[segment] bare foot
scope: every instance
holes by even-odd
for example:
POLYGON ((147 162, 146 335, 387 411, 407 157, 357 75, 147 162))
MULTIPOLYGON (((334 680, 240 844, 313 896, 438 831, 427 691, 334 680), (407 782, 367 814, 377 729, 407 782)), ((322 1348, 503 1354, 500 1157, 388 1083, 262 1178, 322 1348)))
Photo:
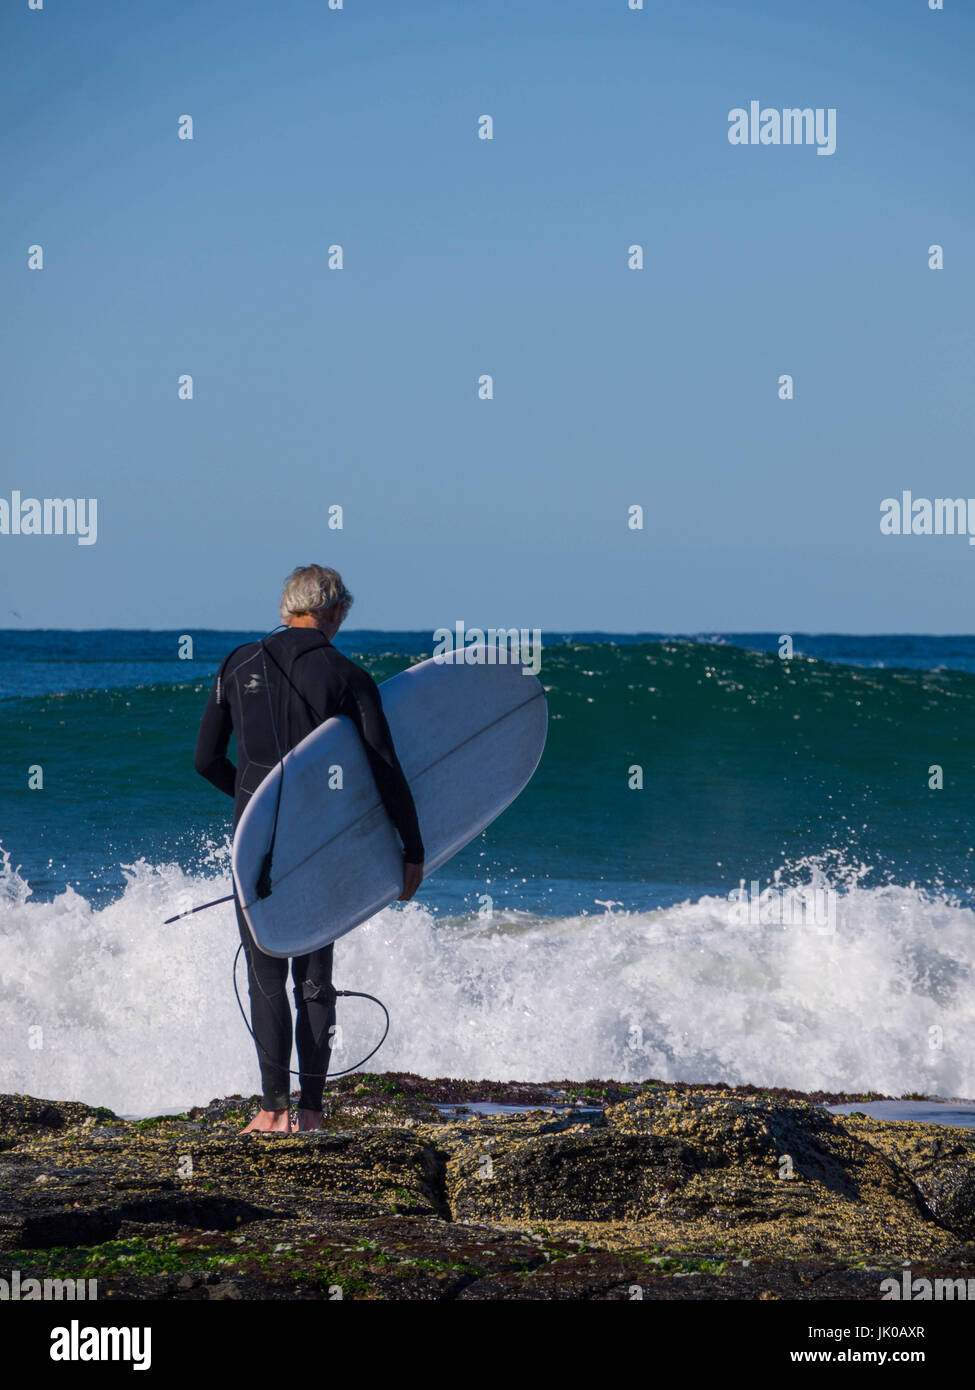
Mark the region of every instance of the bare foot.
POLYGON ((287 1109, 270 1111, 272 1110, 259 1109, 256 1115, 241 1133, 260 1132, 266 1133, 273 1132, 289 1133, 289 1113, 287 1109))
POLYGON ((322 1129, 323 1112, 299 1108, 297 1112, 297 1117, 292 1123, 292 1132, 304 1132, 322 1129))

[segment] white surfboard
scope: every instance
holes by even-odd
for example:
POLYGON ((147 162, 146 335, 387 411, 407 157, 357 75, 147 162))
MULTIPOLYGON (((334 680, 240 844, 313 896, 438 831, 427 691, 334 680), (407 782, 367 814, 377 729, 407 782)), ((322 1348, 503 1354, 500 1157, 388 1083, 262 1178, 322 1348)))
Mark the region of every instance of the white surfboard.
MULTIPOLYGON (((381 801, 357 730, 349 719, 340 715, 324 722, 295 747, 263 781, 244 810, 233 840, 232 867, 237 894, 257 947, 278 958, 304 954, 334 941, 397 899, 402 891, 402 846, 381 801), (279 780, 283 776, 271 876, 271 895, 260 900, 255 887, 271 837, 279 780), (330 788, 330 769, 342 768, 342 789, 330 788)), ((463 650, 427 660, 381 684, 380 693, 396 751, 414 797, 425 854, 425 877, 448 860, 484 829, 515 799, 532 775, 540 759, 546 737, 547 706, 539 680, 518 661, 489 665, 486 657, 509 653, 483 646, 465 649, 482 660, 469 662, 463 650)))

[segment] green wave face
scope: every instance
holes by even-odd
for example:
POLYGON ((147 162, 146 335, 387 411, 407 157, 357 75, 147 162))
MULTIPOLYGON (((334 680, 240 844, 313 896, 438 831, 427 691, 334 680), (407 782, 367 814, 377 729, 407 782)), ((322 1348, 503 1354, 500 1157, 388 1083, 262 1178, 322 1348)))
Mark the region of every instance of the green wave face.
MULTIPOLYGON (((602 888, 634 908, 729 888, 814 857, 863 882, 912 882, 967 899, 972 857, 972 778, 975 765, 975 676, 962 671, 870 669, 689 641, 605 642, 560 642, 544 649, 540 675, 549 700, 550 730, 542 762, 527 790, 486 833, 451 864, 441 892, 446 906, 491 884, 525 906, 565 908, 602 888)), ((122 864, 142 858, 193 865, 229 828, 230 802, 195 775, 192 764, 196 730, 216 662, 197 662, 198 678, 0 700, 0 801, 5 847, 39 894, 76 882, 95 893, 118 891, 122 864), (44 790, 27 790, 28 767, 43 767, 44 790)), ((352 640, 344 648, 382 680, 428 653, 397 651, 391 635, 384 648, 357 653, 352 640)))

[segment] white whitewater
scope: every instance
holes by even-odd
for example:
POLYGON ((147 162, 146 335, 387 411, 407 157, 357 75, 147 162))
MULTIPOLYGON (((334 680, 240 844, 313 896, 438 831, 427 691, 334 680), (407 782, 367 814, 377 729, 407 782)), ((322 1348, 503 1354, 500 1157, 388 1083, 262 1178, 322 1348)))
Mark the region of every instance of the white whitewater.
MULTIPOLYGON (((603 912, 554 919, 509 913, 488 919, 438 917, 416 902, 387 909, 336 944, 336 985, 377 994, 391 1010, 391 1035, 368 1069, 454 1077, 531 1080, 609 1078, 728 1082, 817 1090, 963 1097, 975 1094, 975 913, 909 887, 865 888, 852 884, 839 895, 835 935, 804 928, 732 927, 725 898, 706 897, 649 913, 603 912)), ((139 863, 126 869, 127 887, 118 901, 97 909, 72 889, 49 902, 31 902, 29 887, 6 861, 0 873, 0 1091, 101 1104, 127 1115, 159 1113, 258 1089, 253 1046, 240 1018, 231 985, 231 964, 239 940, 230 904, 165 928, 163 918, 230 890, 225 846, 210 872, 193 876, 174 865, 139 863)), ((381 1033, 382 1015, 366 1001, 340 1001, 337 1069, 367 1053, 381 1033)), ((246 1004, 246 977, 241 961, 237 981, 246 1004)))

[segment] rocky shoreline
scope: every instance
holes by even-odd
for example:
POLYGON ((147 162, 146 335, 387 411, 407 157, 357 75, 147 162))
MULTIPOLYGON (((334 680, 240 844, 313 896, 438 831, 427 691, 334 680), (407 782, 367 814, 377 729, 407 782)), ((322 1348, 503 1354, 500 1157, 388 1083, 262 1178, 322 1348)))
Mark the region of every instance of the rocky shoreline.
POLYGON ((217 1299, 570 1300, 881 1299, 884 1278, 975 1279, 975 1130, 829 1114, 822 1104, 885 1098, 656 1083, 509 1083, 355 1074, 332 1085, 325 1131, 303 1135, 240 1135, 257 1098, 229 1097, 179 1115, 130 1122, 87 1104, 0 1095, 0 1277, 98 1279, 98 1299, 217 1299), (572 1108, 486 1116, 463 1110, 474 1102, 572 1108))

